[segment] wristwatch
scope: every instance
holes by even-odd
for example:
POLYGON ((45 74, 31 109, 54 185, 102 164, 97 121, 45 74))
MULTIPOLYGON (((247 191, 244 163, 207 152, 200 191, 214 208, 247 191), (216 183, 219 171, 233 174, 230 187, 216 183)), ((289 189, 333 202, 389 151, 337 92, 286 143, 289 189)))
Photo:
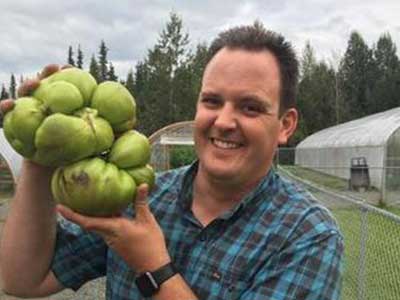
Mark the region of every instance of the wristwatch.
POLYGON ((144 297, 149 297, 155 294, 160 288, 161 284, 171 277, 178 273, 174 268, 172 263, 169 263, 152 272, 145 272, 139 275, 135 280, 135 282, 139 290, 144 297))

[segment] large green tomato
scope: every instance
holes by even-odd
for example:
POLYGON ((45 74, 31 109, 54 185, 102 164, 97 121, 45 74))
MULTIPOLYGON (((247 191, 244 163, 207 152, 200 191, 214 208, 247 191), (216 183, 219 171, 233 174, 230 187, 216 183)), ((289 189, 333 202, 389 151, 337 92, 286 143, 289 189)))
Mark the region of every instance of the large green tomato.
POLYGON ((99 158, 93 158, 80 161, 65 167, 61 167, 57 169, 52 177, 52 181, 51 186, 53 195, 56 201, 64 205, 81 214, 92 216, 108 216, 119 212, 133 202, 136 191, 136 184, 132 177, 125 171, 117 168, 114 164, 108 163, 99 158))
POLYGON ((121 168, 132 168, 146 165, 150 158, 151 151, 149 142, 146 136, 134 130, 131 130, 126 132, 116 140, 111 149, 109 157, 109 161, 115 164, 121 168))
POLYGON ((119 212, 126 207, 129 203, 133 202, 136 191, 136 187, 144 183, 148 184, 150 189, 154 186, 155 174, 153 168, 148 164, 150 159, 150 146, 147 137, 134 130, 130 130, 119 137, 114 143, 108 155, 103 155, 102 157, 88 158, 64 167, 57 168, 52 178, 52 192, 56 201, 69 207, 73 210, 82 214, 93 216, 108 216, 119 212))
POLYGON ((92 107, 98 110, 100 116, 109 121, 115 132, 123 132, 133 128, 136 123, 136 106, 134 98, 124 86, 116 82, 108 81, 100 84, 96 90, 91 101, 91 107, 92 107))

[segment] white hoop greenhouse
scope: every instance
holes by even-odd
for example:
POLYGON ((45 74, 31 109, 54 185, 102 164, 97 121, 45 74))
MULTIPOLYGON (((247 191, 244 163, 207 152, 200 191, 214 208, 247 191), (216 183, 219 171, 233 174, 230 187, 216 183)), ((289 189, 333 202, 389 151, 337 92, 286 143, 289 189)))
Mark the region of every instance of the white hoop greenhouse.
POLYGON ((367 163, 371 185, 375 187, 381 191, 383 200, 388 204, 393 204, 399 202, 400 180, 400 107, 358 119, 322 130, 308 137, 296 146, 295 164, 346 179, 350 179, 351 158, 364 157, 367 163))
POLYGON ((0 158, 3 158, 7 165, 10 171, 13 178, 14 183, 15 183, 19 175, 22 163, 22 156, 17 153, 10 145, 6 139, 2 128, 0 128, 0 158))

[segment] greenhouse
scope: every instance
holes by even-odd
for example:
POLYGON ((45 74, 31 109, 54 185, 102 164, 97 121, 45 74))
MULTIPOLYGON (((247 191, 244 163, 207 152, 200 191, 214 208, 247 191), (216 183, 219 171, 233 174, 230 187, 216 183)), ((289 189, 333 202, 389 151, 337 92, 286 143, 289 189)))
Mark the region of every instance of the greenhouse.
POLYGON ((193 133, 194 125, 193 121, 184 121, 171 124, 159 130, 150 136, 149 140, 152 146, 151 162, 149 163, 154 167, 156 171, 164 171, 170 169, 171 156, 172 148, 178 146, 194 146, 193 133))
POLYGON ((349 180, 350 183, 352 173, 358 162, 362 161, 362 167, 367 170, 368 180, 369 185, 380 191, 382 200, 388 205, 400 204, 400 107, 358 119, 322 130, 308 137, 296 146, 295 164, 301 166, 349 180))
POLYGON ((8 178, 7 174, 10 174, 14 183, 15 183, 17 178, 18 178, 22 163, 22 158, 10 145, 6 139, 2 128, 0 128, 0 172, 2 175, 0 179, 4 178, 8 178))

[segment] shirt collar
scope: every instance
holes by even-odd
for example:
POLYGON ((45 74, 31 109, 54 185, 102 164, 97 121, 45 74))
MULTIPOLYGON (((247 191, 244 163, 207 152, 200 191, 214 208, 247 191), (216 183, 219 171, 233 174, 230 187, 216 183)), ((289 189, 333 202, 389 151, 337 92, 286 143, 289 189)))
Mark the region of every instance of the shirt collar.
MULTIPOLYGON (((272 166, 270 169, 255 188, 243 197, 241 201, 231 209, 227 211, 220 216, 221 219, 228 219, 250 206, 254 205, 261 199, 266 199, 263 197, 257 197, 260 193, 264 192, 265 194, 266 189, 270 189, 275 181, 276 174, 272 166)), ((195 177, 197 173, 198 167, 198 159, 192 163, 183 175, 182 185, 178 193, 179 201, 178 201, 182 208, 187 211, 190 211, 193 197, 193 185, 195 177)))

